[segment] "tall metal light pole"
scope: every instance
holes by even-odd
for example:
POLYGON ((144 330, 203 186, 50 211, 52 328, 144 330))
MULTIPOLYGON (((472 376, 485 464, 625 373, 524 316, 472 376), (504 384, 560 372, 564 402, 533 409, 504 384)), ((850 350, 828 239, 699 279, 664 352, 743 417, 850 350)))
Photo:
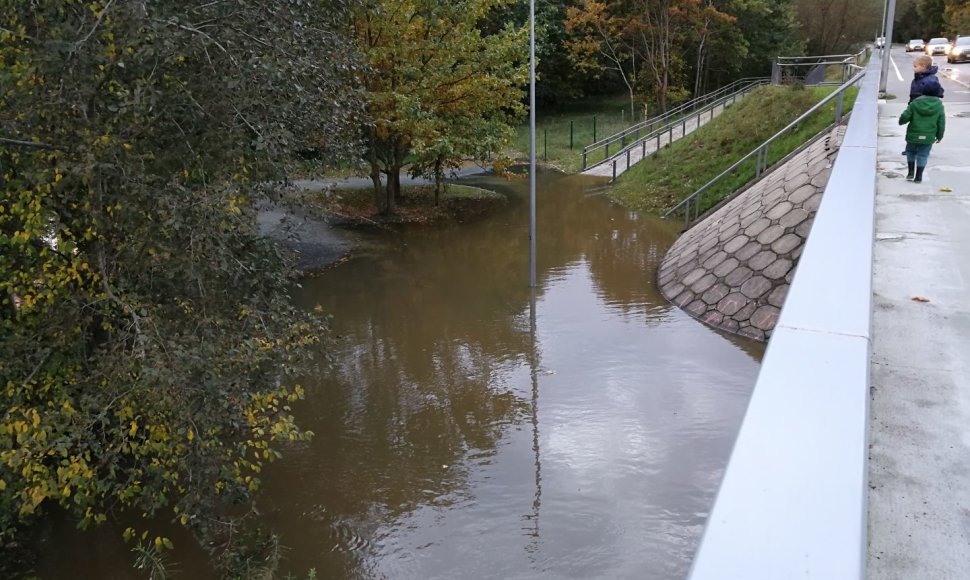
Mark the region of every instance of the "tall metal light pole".
POLYGON ((890 57, 890 53, 892 42, 893 27, 895 14, 896 0, 889 0, 885 12, 886 12, 885 31, 884 36, 885 38, 882 57, 879 87, 879 93, 886 93, 890 57))
POLYGON ((529 92, 530 152, 530 230, 529 236, 530 244, 530 287, 536 287, 536 276, 536 129, 535 94, 535 31, 534 0, 530 0, 529 16, 530 34, 530 87, 529 92))

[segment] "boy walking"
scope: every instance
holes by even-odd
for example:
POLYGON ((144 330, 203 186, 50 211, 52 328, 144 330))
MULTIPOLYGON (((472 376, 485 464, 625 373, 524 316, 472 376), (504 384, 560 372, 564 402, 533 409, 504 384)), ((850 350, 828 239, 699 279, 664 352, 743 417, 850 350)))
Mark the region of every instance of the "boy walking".
POLYGON ((908 170, 906 179, 921 184, 924 170, 934 141, 938 143, 943 139, 945 128, 945 117, 942 99, 936 95, 936 89, 930 85, 923 88, 924 93, 913 100, 900 117, 899 124, 904 125, 908 124, 906 135, 906 151, 908 170))
POLYGON ((910 92, 909 103, 924 95, 930 95, 938 97, 942 99, 944 95, 944 90, 937 77, 938 67, 934 65, 932 57, 924 54, 920 55, 913 59, 913 65, 914 77, 911 83, 910 92))

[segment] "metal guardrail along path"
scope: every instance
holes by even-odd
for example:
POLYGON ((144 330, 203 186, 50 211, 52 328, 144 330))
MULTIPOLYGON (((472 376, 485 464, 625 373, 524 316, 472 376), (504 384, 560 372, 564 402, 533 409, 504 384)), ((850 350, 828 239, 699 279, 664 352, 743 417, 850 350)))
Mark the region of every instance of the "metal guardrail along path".
POLYGON ((846 90, 860 82, 865 75, 864 70, 855 65, 850 65, 857 71, 855 75, 833 92, 778 132, 665 213, 661 217, 668 218, 682 212, 684 219, 685 230, 698 221, 706 210, 704 206, 704 193, 717 183, 738 170, 744 165, 753 160, 755 172, 754 179, 741 189, 761 178, 774 164, 769 161, 770 146, 787 133, 793 130, 832 101, 836 101, 834 121, 821 132, 826 133, 841 122, 844 115, 843 104, 846 90))
POLYGON ((691 100, 659 116, 637 124, 585 147, 582 154, 583 173, 589 175, 609 175, 614 179, 633 164, 662 146, 688 134, 691 127, 695 129, 713 118, 727 107, 755 89, 770 82, 767 77, 742 79, 706 95, 691 100), (593 163, 590 158, 599 156, 603 158, 593 163))

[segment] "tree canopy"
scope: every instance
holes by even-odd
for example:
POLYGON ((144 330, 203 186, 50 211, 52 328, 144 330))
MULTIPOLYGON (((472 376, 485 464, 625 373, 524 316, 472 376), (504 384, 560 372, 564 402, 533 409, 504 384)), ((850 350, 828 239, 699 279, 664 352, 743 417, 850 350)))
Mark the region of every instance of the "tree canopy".
POLYGON ((464 158, 483 158, 488 151, 496 152, 510 134, 510 121, 523 110, 522 89, 528 79, 527 30, 520 24, 506 22, 493 32, 483 32, 482 26, 493 11, 511 4, 514 0, 465 0, 450 2, 431 0, 370 0, 355 10, 353 20, 356 38, 370 69, 361 79, 366 91, 368 122, 366 129, 366 160, 374 186, 377 205, 383 211, 392 213, 400 190, 400 172, 411 154, 417 155, 418 167, 440 168, 442 164, 452 164, 464 158), (381 175, 386 177, 386 186, 382 186, 381 175))
MULTIPOLYGON (((102 521, 115 509, 169 516, 199 534, 231 566, 239 552, 225 545, 225 531, 208 516, 226 502, 242 500, 258 487, 261 467, 278 456, 278 443, 308 437, 293 421, 289 404, 303 393, 291 378, 308 364, 326 330, 324 317, 297 311, 287 299, 292 282, 288 257, 257 233, 254 203, 273 192, 266 184, 294 150, 310 147, 331 152, 353 145, 358 96, 350 80, 359 67, 346 31, 347 13, 340 2, 287 2, 267 1, 188 3, 171 0, 0 0, 0 388, 0 546, 6 555, 22 545, 19 532, 41 512, 57 504, 84 526, 102 521)), ((150 533, 148 523, 132 538, 150 551, 171 543, 150 533)), ((16 566, 15 559, 3 557, 0 566, 16 566)))

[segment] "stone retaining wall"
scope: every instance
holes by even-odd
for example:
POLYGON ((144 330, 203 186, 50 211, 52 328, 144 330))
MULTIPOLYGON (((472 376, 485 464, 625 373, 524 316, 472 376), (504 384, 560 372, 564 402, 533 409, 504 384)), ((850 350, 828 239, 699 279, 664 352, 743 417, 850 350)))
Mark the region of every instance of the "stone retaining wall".
POLYGON ((658 272, 660 289, 666 298, 696 318, 714 327, 758 340, 767 340, 776 322, 793 276, 796 265, 817 210, 844 132, 842 127, 819 140, 708 216, 681 236, 669 250, 658 272))

